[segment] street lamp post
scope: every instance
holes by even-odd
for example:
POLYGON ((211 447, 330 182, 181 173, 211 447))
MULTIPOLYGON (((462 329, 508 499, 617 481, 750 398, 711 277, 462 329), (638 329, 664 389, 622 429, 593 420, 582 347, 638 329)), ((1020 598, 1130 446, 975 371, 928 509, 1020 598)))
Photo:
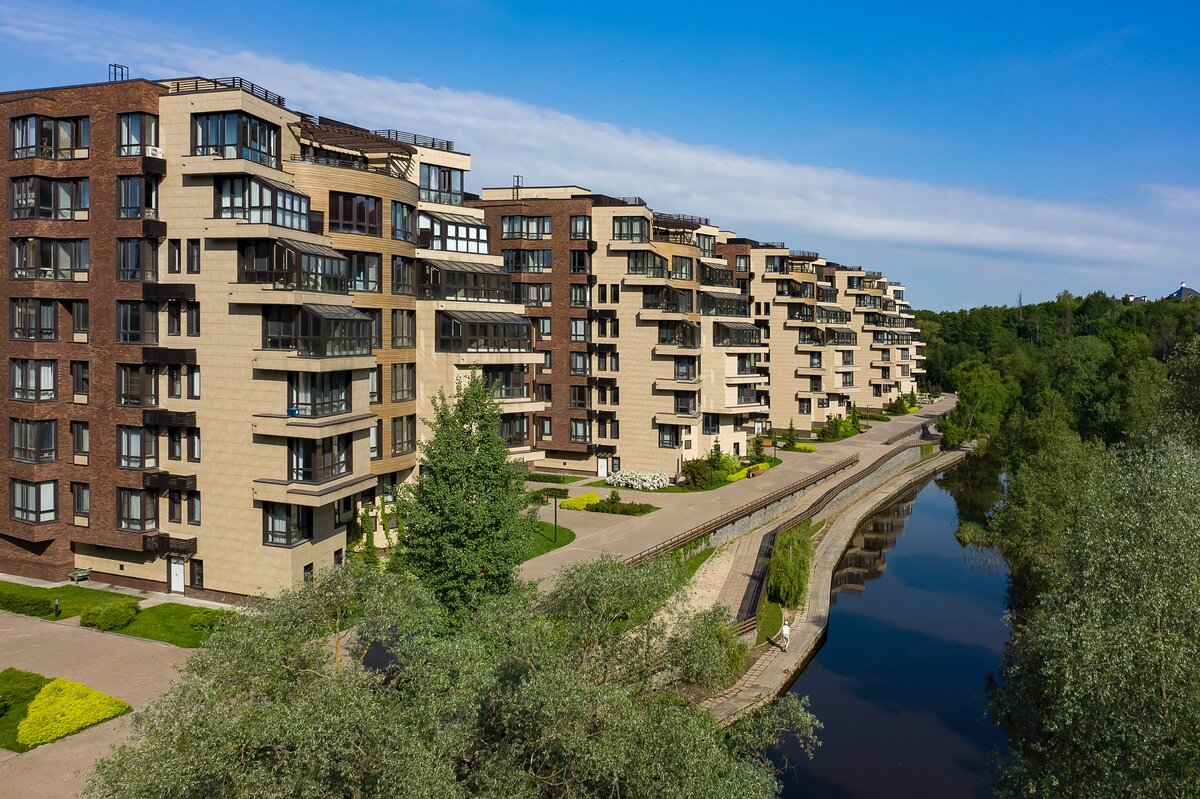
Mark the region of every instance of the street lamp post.
POLYGON ((568 490, 564 488, 548 488, 543 491, 543 495, 553 500, 554 538, 554 543, 557 547, 557 513, 559 500, 567 498, 569 494, 568 490))

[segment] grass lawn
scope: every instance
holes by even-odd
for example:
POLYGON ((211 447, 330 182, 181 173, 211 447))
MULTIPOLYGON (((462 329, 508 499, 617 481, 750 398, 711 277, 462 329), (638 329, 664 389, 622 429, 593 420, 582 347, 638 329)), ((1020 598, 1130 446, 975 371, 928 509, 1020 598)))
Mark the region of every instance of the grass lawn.
POLYGON ((568 484, 577 482, 586 479, 586 476, 578 475, 569 475, 550 473, 529 472, 523 478, 528 482, 540 482, 562 484, 568 484))
POLYGON ((141 611, 127 627, 117 631, 121 634, 164 642, 185 648, 199 648, 210 631, 193 629, 191 623, 192 615, 200 608, 176 603, 165 603, 147 608, 141 611))
MULTIPOLYGON (((99 589, 87 588, 71 585, 52 588, 44 588, 28 586, 22 584, 0 581, 0 591, 24 596, 54 599, 59 599, 61 611, 60 618, 68 618, 78 615, 84 610, 91 607, 116 601, 128 601, 128 595, 99 589)), ((41 617, 50 619, 54 618, 53 614, 41 617)))
POLYGON ((29 747, 22 746, 17 741, 17 730, 19 722, 25 717, 29 704, 50 679, 41 675, 12 668, 7 668, 0 672, 0 748, 16 752, 28 751, 29 747))
POLYGON ((782 607, 768 599, 764 599, 757 617, 757 635, 755 647, 761 645, 778 635, 781 628, 783 617, 782 607))
POLYGON ((527 560, 541 555, 572 542, 575 537, 574 531, 559 524, 557 530, 557 543, 555 543, 554 524, 538 520, 538 528, 530 540, 531 550, 527 560))

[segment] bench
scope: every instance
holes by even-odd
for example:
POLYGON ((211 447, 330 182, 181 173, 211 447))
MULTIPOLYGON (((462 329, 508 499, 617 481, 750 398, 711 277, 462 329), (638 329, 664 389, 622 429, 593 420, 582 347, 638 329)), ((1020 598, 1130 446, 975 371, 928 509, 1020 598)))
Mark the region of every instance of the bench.
POLYGON ((76 569, 70 572, 68 576, 69 580, 76 584, 81 581, 90 579, 91 568, 83 568, 81 569, 76 569))

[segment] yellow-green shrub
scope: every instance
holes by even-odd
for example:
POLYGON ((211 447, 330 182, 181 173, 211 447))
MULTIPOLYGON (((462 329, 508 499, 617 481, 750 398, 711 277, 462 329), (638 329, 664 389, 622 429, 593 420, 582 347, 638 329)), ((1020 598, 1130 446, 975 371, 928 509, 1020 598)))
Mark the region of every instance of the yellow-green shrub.
POLYGON ((769 463, 760 463, 748 466, 727 476, 726 479, 727 482, 733 482, 746 478, 751 471, 760 473, 771 467, 769 463))
POLYGON ((559 507, 572 510, 584 510, 591 505, 599 503, 601 499, 599 495, 593 492, 589 492, 560 502, 559 507))
POLYGON ((806 453, 811 453, 816 451, 816 447, 812 445, 802 444, 796 444, 792 449, 792 451, 806 453))
POLYGON ((125 713, 131 708, 123 701, 78 683, 61 678, 56 678, 45 685, 29 705, 26 717, 19 722, 16 739, 23 746, 32 747, 58 740, 81 730, 125 713))

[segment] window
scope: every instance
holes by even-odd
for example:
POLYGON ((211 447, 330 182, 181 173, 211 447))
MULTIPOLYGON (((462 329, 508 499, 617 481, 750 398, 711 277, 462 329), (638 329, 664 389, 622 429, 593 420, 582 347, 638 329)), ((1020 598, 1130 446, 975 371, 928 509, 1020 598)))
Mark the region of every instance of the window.
POLYGON ((650 220, 640 216, 613 217, 613 239, 637 242, 648 242, 650 238, 650 220))
POLYGON ((56 386, 57 362, 53 360, 12 359, 10 363, 10 398, 28 401, 43 401, 56 399, 57 393, 56 386))
POLYGON ((570 340, 576 342, 585 342, 590 340, 588 325, 588 319, 570 319, 570 340))
POLYGON ((843 387, 850 387, 854 385, 853 377, 853 373, 849 372, 841 372, 841 378, 840 385, 843 387))
POLYGON ((158 219, 158 181, 150 176, 134 175, 132 176, 118 176, 117 181, 117 196, 118 200, 117 217, 123 219, 158 219))
POLYGON ((677 255, 672 258, 671 276, 673 279, 686 280, 691 280, 693 277, 693 259, 685 256, 679 256, 677 255))
POLYGON ((297 439, 289 439, 288 444, 289 469, 288 474, 290 480, 311 483, 320 483, 348 473, 352 469, 351 434, 344 434, 317 440, 297 439))
POLYGON ((604 284, 599 284, 597 288, 598 288, 598 301, 601 305, 607 303, 607 286, 604 284))
POLYGON ((148 428, 125 426, 117 426, 117 464, 119 468, 134 469, 156 468, 158 461, 157 456, 158 441, 157 434, 148 428))
POLYGON ((551 337, 552 321, 551 317, 538 317, 536 321, 539 337, 544 339, 551 337))
POLYGON ((585 240, 591 238, 591 217, 584 215, 575 215, 570 217, 570 238, 574 240, 585 240))
POLYGON ((12 502, 11 515, 16 520, 31 523, 53 522, 57 517, 56 509, 57 481, 31 482, 12 478, 11 485, 12 502))
POLYGON ((571 352, 569 361, 570 365, 570 373, 573 375, 586 375, 591 374, 589 354, 584 352, 571 352))
POLYGON ((373 347, 378 348, 382 347, 382 325, 383 313, 382 309, 374 308, 376 309, 360 309, 362 313, 369 317, 371 322, 371 342, 373 347))
POLYGON ((382 402, 382 366, 376 366, 369 374, 368 385, 369 404, 376 404, 382 402))
POLYGON ((271 502, 264 502, 263 507, 263 541, 265 545, 282 546, 293 546, 312 538, 312 508, 271 502))
POLYGON ((179 239, 170 239, 168 242, 168 259, 167 272, 173 274, 178 274, 181 270, 181 243, 179 239))
POLYGON ((190 274, 199 274, 201 270, 201 243, 199 239, 188 239, 187 244, 186 267, 186 272, 190 274))
POLYGON ((13 119, 11 125, 12 159, 35 157, 56 160, 69 160, 88 157, 90 145, 90 120, 87 116, 61 119, 41 116, 26 116, 13 119))
POLYGON ((589 421, 573 419, 570 422, 569 436, 571 443, 589 443, 591 439, 589 421))
POLYGON ((117 343, 150 344, 156 344, 158 340, 157 331, 157 315, 154 305, 135 301, 117 301, 117 343))
POLYGON ((90 363, 85 361, 72 361, 70 365, 72 381, 73 395, 80 396, 86 397, 90 389, 90 363))
POLYGON ((714 435, 719 433, 720 423, 720 418, 718 414, 704 413, 702 419, 702 433, 706 435, 714 435))
POLYGON ((415 274, 415 263, 413 259, 402 256, 393 256, 392 263, 392 294, 415 296, 416 287, 415 274))
POLYGON ((798 412, 803 415, 810 415, 812 411, 812 400, 807 398, 798 400, 798 412))
POLYGON ((552 268, 552 250, 522 250, 506 249, 502 251, 503 265, 506 271, 521 273, 540 273, 552 268))
POLYGON ((410 415, 392 419, 392 455, 400 455, 416 451, 416 415, 410 415))
POLYGON ((57 336, 57 303, 53 300, 44 300, 29 298, 13 298, 10 303, 11 338, 19 340, 55 340, 57 336))
POLYGON ((77 517, 86 517, 90 515, 90 485, 86 483, 72 482, 71 487, 73 510, 73 515, 77 517))
POLYGON ((116 389, 118 405, 127 406, 154 407, 157 403, 157 378, 155 367, 145 365, 117 365, 117 380, 116 389))
POLYGON ((188 493, 187 500, 187 524, 192 525, 201 525, 201 503, 200 492, 193 491, 188 493))
POLYGON ((392 205, 392 238, 415 243, 416 239, 416 227, 415 223, 416 211, 414 206, 393 200, 392 205))
POLYGON ((854 350, 845 350, 841 352, 841 365, 846 366, 850 366, 854 364, 854 350))
POLYGON ((280 184, 253 177, 239 176, 217 177, 214 183, 214 217, 222 219, 241 219, 253 224, 269 224, 295 230, 308 231, 310 203, 309 197, 280 184))
POLYGON ((72 333, 81 334, 85 335, 89 332, 90 324, 89 304, 88 300, 73 300, 70 302, 72 325, 72 333))
POLYGON ((735 267, 736 271, 746 272, 750 270, 750 255, 735 255, 735 267))
POLYGON ((552 436, 552 419, 549 417, 539 417, 537 420, 539 434, 539 438, 544 439, 550 439, 552 436))
POLYGON ((375 460, 382 458, 382 448, 381 444, 382 438, 382 420, 377 420, 374 426, 369 429, 369 455, 370 459, 375 460))
POLYGON ((678 425, 659 424, 658 428, 659 440, 659 446, 662 448, 677 448, 680 444, 680 433, 678 425))
POLYGON ((199 365, 190 365, 188 369, 187 394, 187 399, 199 399, 201 396, 201 373, 199 365))
POLYGON ((275 168, 280 168, 279 149, 280 128, 266 121, 241 112, 234 111, 193 115, 192 140, 192 155, 211 155, 223 158, 241 158, 275 168))
POLYGON ((352 377, 350 372, 340 371, 324 373, 288 373, 288 390, 289 414, 305 417, 320 417, 340 414, 351 410, 351 391, 352 377))
POLYGON ((168 429, 168 458, 171 460, 181 460, 182 456, 182 439, 183 437, 181 428, 174 427, 168 429))
POLYGON ((157 508, 157 496, 155 492, 125 488, 117 488, 117 518, 116 525, 118 529, 135 532, 151 531, 158 529, 157 508))
POLYGON ((501 217, 501 231, 503 239, 526 239, 537 240, 551 236, 551 216, 508 216, 501 217))
POLYGON ((550 371, 552 368, 552 351, 544 351, 543 354, 543 362, 541 368, 545 371, 550 371))
POLYGON ((619 303, 620 291, 619 284, 614 283, 610 285, 610 301, 615 304, 619 303))
POLYGON ((85 457, 89 456, 90 452, 90 430, 89 423, 85 421, 70 421, 70 427, 73 455, 85 457))
POLYGON ((412 310, 392 310, 392 348, 410 348, 415 347, 416 321, 416 312, 412 310))
POLYGON ((189 302, 186 308, 186 334, 189 336, 200 336, 200 306, 198 302, 189 302))
POLYGON ((90 264, 90 248, 88 239, 15 238, 10 240, 9 248, 10 256, 9 263, 11 277, 16 280, 51 280, 72 281, 79 275, 86 279, 90 264))
POLYGON ((418 233, 419 246, 430 249, 479 254, 489 254, 489 231, 482 219, 476 221, 463 215, 445 219, 426 213, 419 213, 418 218, 419 235, 418 233))
POLYGON ((157 282, 157 247, 151 239, 117 239, 117 280, 122 281, 130 281, 157 282))
POLYGON ((190 569, 191 584, 193 588, 202 589, 204 586, 204 572, 203 561, 198 559, 193 558, 189 561, 190 569))
POLYGON ((589 286, 585 284, 570 284, 570 307, 577 307, 586 308, 590 306, 590 295, 589 286))
POLYGON ((118 156, 136 156, 145 154, 145 147, 158 147, 158 117, 152 114, 136 113, 118 114, 118 156))
POLYGON ((393 364, 391 372, 392 390, 392 402, 398 402, 415 400, 415 381, 416 363, 393 364))
POLYGON ((421 201, 445 204, 458 206, 462 204, 463 170, 449 168, 423 162, 420 166, 420 190, 419 197, 421 201))
POLYGON ((337 192, 329 192, 329 210, 328 227, 330 232, 348 233, 377 236, 381 235, 381 199, 377 197, 337 192))
POLYGON ((697 234, 696 238, 697 244, 700 250, 701 257, 715 258, 715 236, 706 234, 697 234))
POLYGON ((182 495, 180 491, 174 490, 168 491, 168 521, 171 523, 181 523, 182 519, 182 495))
POLYGON ((182 366, 178 365, 170 365, 167 370, 168 398, 181 398, 182 394, 182 366))
POLYGON ((591 270, 591 265, 590 261, 591 255, 587 250, 570 250, 570 259, 569 266, 571 274, 590 274, 591 270))
POLYGON ((53 420, 39 421, 11 419, 11 457, 15 460, 34 463, 57 461, 57 422, 53 420))
POLYGON ((346 254, 349 264, 350 284, 348 288, 352 291, 377 292, 381 291, 381 279, 380 270, 381 256, 376 253, 348 252, 346 254))
POLYGON ((11 178, 10 212, 12 219, 87 220, 90 203, 90 183, 88 178, 66 178, 58 179, 36 176, 11 178))
POLYGON ((179 336, 181 333, 181 314, 182 308, 181 303, 172 301, 167 304, 167 336, 179 336))

